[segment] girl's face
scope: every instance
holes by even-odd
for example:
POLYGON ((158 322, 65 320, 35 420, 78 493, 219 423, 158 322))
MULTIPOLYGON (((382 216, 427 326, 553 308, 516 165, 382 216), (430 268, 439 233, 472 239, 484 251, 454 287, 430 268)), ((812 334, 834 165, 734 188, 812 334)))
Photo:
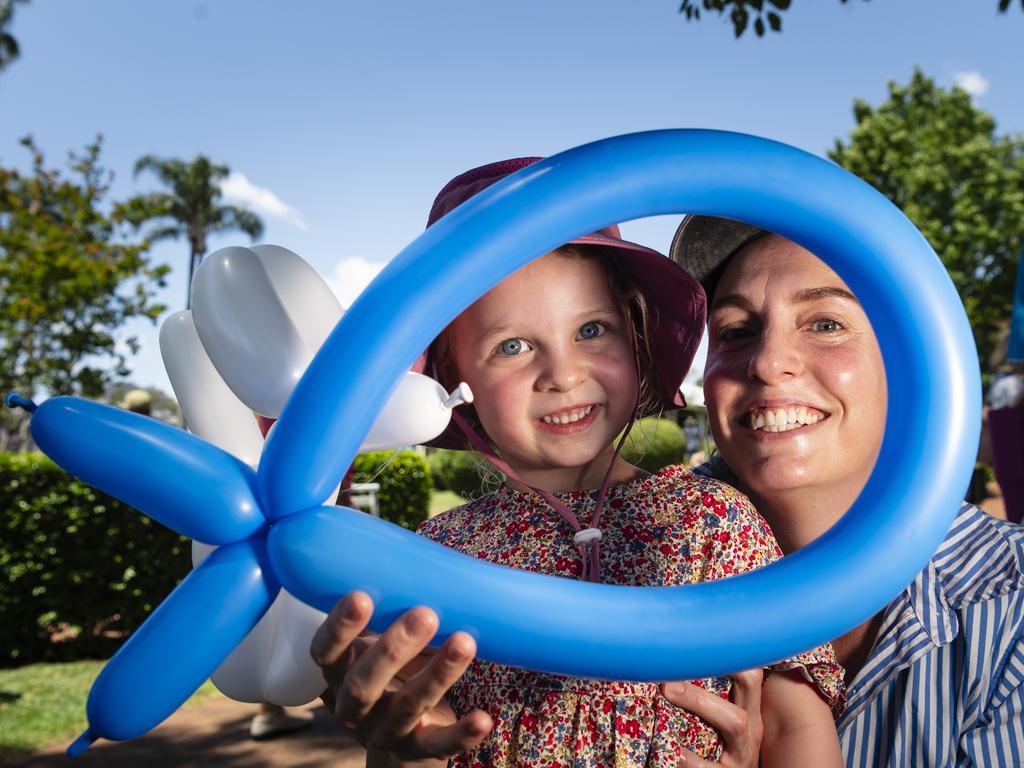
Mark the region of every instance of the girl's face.
POLYGON ((845 500, 847 505, 858 495, 874 466, 885 426, 887 397, 883 363, 877 341, 863 309, 843 282, 825 263, 803 248, 778 236, 765 236, 753 242, 732 257, 718 282, 709 314, 709 345, 704 384, 709 416, 717 444, 724 457, 771 519, 770 508, 788 492, 825 492, 825 497, 845 500))
POLYGON ((600 261, 563 255, 553 251, 514 273, 461 314, 451 326, 453 358, 460 378, 470 384, 475 396, 474 406, 482 426, 502 456, 527 484, 553 491, 597 487, 602 479, 616 437, 632 415, 637 397, 637 375, 629 330, 600 261))

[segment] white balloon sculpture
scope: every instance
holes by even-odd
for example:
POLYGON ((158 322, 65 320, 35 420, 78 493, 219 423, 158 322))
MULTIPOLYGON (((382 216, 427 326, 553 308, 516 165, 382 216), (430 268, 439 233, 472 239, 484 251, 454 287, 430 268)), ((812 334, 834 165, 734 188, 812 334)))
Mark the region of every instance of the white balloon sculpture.
MULTIPOLYGON (((223 248, 206 257, 194 275, 191 311, 178 311, 167 318, 160 329, 160 347, 167 373, 189 430, 255 468, 264 442, 254 414, 277 418, 304 370, 343 314, 339 302, 315 270, 292 251, 275 245, 223 248)), ((312 635, 325 616, 283 590, 259 623, 210 678, 222 693, 238 701, 296 706, 315 700, 326 687, 320 671, 308 655, 312 635)), ((364 440, 360 451, 396 449, 429 441, 447 428, 453 406, 473 400, 467 385, 461 384, 450 396, 436 380, 411 372, 401 380, 364 440)), ((193 541, 193 565, 197 565, 214 547, 193 541)))

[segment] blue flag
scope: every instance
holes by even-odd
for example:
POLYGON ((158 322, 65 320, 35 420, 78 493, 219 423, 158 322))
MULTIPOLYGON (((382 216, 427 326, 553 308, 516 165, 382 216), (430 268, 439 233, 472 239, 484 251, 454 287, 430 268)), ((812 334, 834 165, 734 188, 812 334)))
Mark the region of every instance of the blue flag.
POLYGON ((1014 292, 1014 299, 1010 323, 1010 332, 1007 355, 1007 362, 1014 363, 1024 362, 1024 270, 1021 265, 1024 261, 1024 251, 1023 249, 1019 260, 1014 292))

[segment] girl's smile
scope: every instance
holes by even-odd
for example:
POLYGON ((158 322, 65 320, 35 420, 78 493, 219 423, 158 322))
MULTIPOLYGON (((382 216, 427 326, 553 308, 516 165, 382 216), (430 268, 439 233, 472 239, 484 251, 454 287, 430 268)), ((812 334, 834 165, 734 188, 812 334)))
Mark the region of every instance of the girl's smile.
POLYGON ((572 434, 587 428, 596 420, 598 405, 593 403, 579 406, 574 406, 542 416, 540 420, 542 427, 557 434, 572 434))

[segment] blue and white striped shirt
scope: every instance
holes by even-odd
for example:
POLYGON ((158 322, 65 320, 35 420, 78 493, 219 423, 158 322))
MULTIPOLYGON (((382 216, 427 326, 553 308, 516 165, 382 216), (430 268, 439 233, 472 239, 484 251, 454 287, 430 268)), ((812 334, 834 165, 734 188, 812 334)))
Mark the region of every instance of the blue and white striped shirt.
MULTIPOLYGON (((848 705, 836 724, 848 768, 940 768, 1024 766, 1024 527, 991 517, 971 504, 964 503, 942 545, 912 583, 885 608, 881 628, 869 657, 848 690, 848 705)), ((738 479, 718 457, 694 470, 738 486, 738 479)))
POLYGON ((940 548, 914 581, 885 610, 882 625, 869 658, 849 688, 847 708, 836 724, 848 766, 907 766, 937 768, 960 766, 1024 766, 1024 527, 995 519, 965 502, 940 548))

